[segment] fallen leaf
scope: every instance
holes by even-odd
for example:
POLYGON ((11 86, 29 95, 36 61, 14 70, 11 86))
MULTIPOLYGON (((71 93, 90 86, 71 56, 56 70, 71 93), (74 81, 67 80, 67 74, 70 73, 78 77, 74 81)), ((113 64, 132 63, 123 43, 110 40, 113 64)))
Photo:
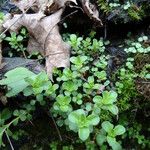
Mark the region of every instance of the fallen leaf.
MULTIPOLYGON (((23 11, 24 12, 31 7, 36 13, 32 14, 28 14, 24 13, 20 15, 14 15, 14 17, 2 25, 6 28, 9 28, 10 31, 18 32, 18 31, 22 26, 26 27, 29 33, 30 37, 28 44, 27 49, 29 53, 36 51, 40 52, 45 58, 46 56, 46 69, 52 80, 52 74, 53 68, 58 67, 68 67, 70 64, 69 58, 70 56, 70 46, 66 43, 63 40, 59 32, 58 24, 61 18, 62 13, 67 3, 70 2, 77 4, 76 0, 11 0, 15 5, 19 7, 19 9, 23 11), (49 11, 54 13, 47 17, 44 13, 47 8, 51 9, 49 11)), ((98 11, 95 6, 96 5, 91 4, 89 0, 80 0, 82 1, 82 5, 85 12, 88 16, 100 25, 102 25, 102 21, 99 19, 99 15, 98 11)))
POLYGON ((38 43, 34 37, 30 35, 27 48, 27 51, 31 54, 38 51, 39 53, 40 51, 40 55, 41 53, 44 57, 44 52, 42 46, 41 47, 40 43, 38 43))
POLYGON ((11 3, 15 5, 24 13, 27 9, 31 8, 37 10, 38 10, 36 3, 36 0, 10 0, 11 3))
POLYGON ((24 12, 30 8, 35 12, 40 12, 38 11, 45 12, 46 10, 46 8, 49 12, 53 13, 60 9, 61 8, 65 7, 65 4, 68 2, 72 2, 76 4, 77 4, 76 0, 11 0, 11 2, 17 6, 22 12, 24 12))
MULTIPOLYGON (((46 57, 47 55, 46 62, 46 68, 47 72, 49 75, 53 75, 52 74, 52 72, 55 67, 59 68, 60 67, 69 67, 70 65, 70 46, 62 40, 62 38, 60 34, 59 33, 58 26, 56 26, 52 29, 51 33, 46 42, 50 44, 47 44, 46 51, 46 57)), ((52 76, 51 76, 51 80, 52 78, 52 76)))
POLYGON ((99 17, 99 12, 94 4, 90 3, 90 0, 82 0, 82 6, 86 14, 95 22, 101 26, 103 26, 103 24, 100 18, 99 17))
POLYGON ((36 50, 40 52, 42 55, 46 56, 46 68, 47 72, 51 78, 52 80, 52 72, 53 68, 58 67, 67 67, 71 64, 69 63, 70 51, 70 46, 62 40, 62 38, 59 32, 58 24, 61 18, 62 13, 63 9, 64 8, 60 9, 55 13, 49 16, 45 16, 41 13, 30 14, 18 15, 14 15, 14 17, 2 25, 6 28, 10 27, 10 31, 14 31, 17 32, 22 26, 26 27, 30 35, 29 43, 28 48, 29 52, 32 52, 32 50, 36 50), (15 21, 15 25, 11 26, 15 21))

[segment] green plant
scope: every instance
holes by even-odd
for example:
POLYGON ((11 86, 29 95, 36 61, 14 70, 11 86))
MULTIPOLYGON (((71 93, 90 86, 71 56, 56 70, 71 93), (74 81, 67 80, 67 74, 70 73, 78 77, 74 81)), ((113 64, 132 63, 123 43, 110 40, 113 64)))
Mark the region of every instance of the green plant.
POLYGON ((57 78, 57 81, 65 81, 72 80, 79 76, 78 72, 77 71, 73 71, 69 69, 71 68, 66 68, 63 70, 63 74, 61 75, 59 75, 61 76, 57 78))
POLYGON ((44 105, 45 103, 44 98, 43 100, 44 96, 49 96, 56 97, 55 92, 57 88, 58 90, 58 85, 56 84, 53 85, 49 79, 47 74, 44 72, 39 73, 38 75, 26 78, 25 81, 27 84, 28 82, 28 87, 25 88, 23 92, 25 96, 29 96, 32 95, 36 96, 37 101, 39 101, 41 105, 44 105))
POLYGON ((14 32, 11 33, 10 37, 7 36, 5 39, 7 41, 8 41, 10 46, 12 47, 10 48, 17 50, 18 52, 21 51, 22 52, 24 57, 26 58, 25 51, 26 49, 23 44, 24 39, 28 38, 27 37, 27 32, 25 28, 22 28, 19 35, 18 35, 14 32))
POLYGON ((102 94, 102 98, 101 96, 95 96, 93 99, 94 104, 95 102, 94 107, 96 110, 96 111, 100 112, 101 109, 108 110, 113 114, 116 115, 118 114, 118 107, 113 103, 117 101, 117 93, 113 91, 109 92, 108 91, 104 91, 102 94))
POLYGON ((87 82, 83 84, 84 90, 87 94, 91 94, 93 90, 97 90, 101 88, 99 87, 102 85, 98 84, 95 84, 94 82, 94 78, 95 77, 91 76, 89 78, 88 76, 87 82))
POLYGON ((9 97, 15 96, 16 95, 24 90, 29 84, 27 82, 26 83, 24 79, 28 77, 35 76, 35 74, 27 69, 22 67, 17 67, 19 68, 16 68, 7 72, 5 75, 6 78, 1 80, 0 81, 0 85, 6 85, 9 90, 8 91, 6 96, 9 97))
POLYGON ((4 13, 2 12, 0 12, 0 23, 3 21, 4 17, 4 13))
POLYGON ((3 124, 0 128, 0 147, 5 146, 2 139, 4 134, 6 134, 7 137, 8 135, 7 131, 8 132, 10 132, 9 127, 14 123, 18 122, 19 118, 18 116, 17 118, 13 119, 10 123, 7 124, 3 124))
POLYGON ((56 97, 56 101, 53 106, 54 108, 54 110, 58 110, 59 112, 59 110, 63 112, 68 112, 72 110, 72 108, 70 104, 71 100, 71 98, 69 96, 59 95, 56 97))
POLYGON ((148 0, 144 1, 140 2, 142 1, 136 0, 132 1, 128 0, 121 1, 117 0, 111 0, 107 1, 103 0, 97 0, 98 5, 101 12, 105 13, 105 17, 110 21, 110 20, 114 22, 125 22, 123 23, 130 22, 135 20, 137 21, 142 20, 145 16, 149 16, 149 13, 148 15, 147 11, 150 7, 150 4, 148 0))
POLYGON ((70 37, 69 45, 70 44, 74 50, 79 50, 81 44, 82 38, 83 37, 77 37, 77 35, 73 34, 71 34, 70 37))
MULTIPOLYGON (((14 93, 14 96, 21 92, 28 100, 23 103, 19 108, 13 110, 13 115, 20 118, 20 121, 28 121, 32 119, 32 114, 40 104, 43 108, 49 111, 56 121, 57 125, 65 130, 72 131, 78 133, 79 137, 82 141, 94 140, 99 129, 101 125, 100 120, 105 121, 110 121, 114 119, 114 115, 118 115, 117 98, 117 94, 112 88, 109 80, 107 76, 107 69, 109 57, 105 52, 105 41, 101 39, 99 40, 93 39, 93 37, 86 38, 81 40, 78 40, 79 37, 73 35, 72 39, 68 38, 69 42, 72 46, 72 52, 73 56, 69 59, 71 63, 70 68, 66 68, 62 71, 55 68, 53 74, 55 83, 50 82, 48 75, 44 71, 38 74, 28 75, 29 70, 24 68, 24 76, 20 77, 22 81, 20 84, 21 88, 25 84, 24 88, 18 90, 18 92, 14 93), (74 45, 77 48, 73 48, 74 45), (80 50, 82 53, 81 55, 80 50)), ((7 78, 2 80, 0 82, 4 82, 3 85, 8 85, 8 83, 4 81, 8 78, 12 79, 8 75, 7 78)), ((10 72, 16 72, 12 74, 17 73, 19 77, 21 74, 17 69, 10 72)), ((130 64, 127 64, 128 68, 132 68, 130 64)), ((15 81, 18 82, 17 78, 15 81)))
POLYGON ((118 150, 122 149, 120 143, 116 141, 116 136, 121 135, 125 133, 125 129, 122 125, 118 125, 114 127, 115 126, 108 121, 104 121, 102 124, 102 126, 101 133, 97 134, 96 141, 97 139, 97 142, 100 146, 105 142, 107 141, 110 147, 114 150, 118 150))
POLYGON ((69 128, 74 131, 77 132, 78 132, 79 138, 84 141, 88 138, 93 129, 92 128, 98 124, 100 120, 99 116, 92 114, 87 116, 85 111, 82 109, 78 109, 78 110, 71 112, 68 117, 69 123, 69 128))
POLYGON ((75 57, 71 57, 70 60, 74 65, 74 69, 77 69, 78 70, 82 68, 88 58, 87 56, 79 56, 75 57))
POLYGON ((144 42, 148 40, 148 37, 147 36, 144 36, 140 37, 136 40, 138 41, 130 41, 129 44, 130 45, 127 49, 126 47, 125 50, 127 53, 133 54, 142 53, 144 54, 145 53, 149 53, 150 51, 150 46, 146 47, 144 46, 144 42))

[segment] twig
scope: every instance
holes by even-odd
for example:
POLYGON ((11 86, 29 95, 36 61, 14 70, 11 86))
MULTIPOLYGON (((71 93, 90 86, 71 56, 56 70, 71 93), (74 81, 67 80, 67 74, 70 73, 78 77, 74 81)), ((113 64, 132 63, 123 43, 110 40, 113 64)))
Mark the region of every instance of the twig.
POLYGON ((22 51, 22 53, 25 59, 27 59, 27 57, 24 51, 22 51))
POLYGON ((50 117, 51 117, 53 121, 57 132, 59 137, 60 141, 63 141, 61 134, 58 128, 54 118, 51 113, 50 111, 50 117))
POLYGON ((139 82, 135 82, 138 83, 149 84, 150 84, 150 81, 146 81, 148 82, 144 81, 143 82, 137 81, 139 82))
POLYGON ((5 132, 6 136, 9 142, 10 146, 12 150, 15 150, 9 137, 6 131, 5 132))

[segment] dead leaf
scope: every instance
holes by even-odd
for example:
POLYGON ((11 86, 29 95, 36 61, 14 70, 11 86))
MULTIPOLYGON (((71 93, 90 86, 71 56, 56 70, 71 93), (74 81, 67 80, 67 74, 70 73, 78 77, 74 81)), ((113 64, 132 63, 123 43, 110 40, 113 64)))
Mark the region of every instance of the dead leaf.
POLYGON ((46 16, 42 13, 37 13, 35 14, 22 14, 24 15, 17 14, 13 16, 14 17, 6 21, 3 25, 3 27, 7 29, 8 27, 9 29, 9 31, 18 32, 21 27, 24 26, 31 27, 27 30, 31 30, 29 31, 32 35, 32 29, 36 30, 34 28, 36 27, 38 22, 43 18, 46 16))
POLYGON ((35 38, 30 35, 27 48, 27 51, 31 54, 38 51, 39 52, 44 56, 45 55, 42 47, 36 40, 35 38))
POLYGON ((50 12, 48 13, 53 13, 60 9, 61 8, 65 7, 65 4, 68 2, 72 2, 76 4, 77 4, 76 0, 11 0, 11 2, 17 6, 23 13, 30 8, 35 12, 40 12, 38 11, 45 12, 47 10, 50 12))
POLYGON ((27 9, 32 8, 36 10, 38 10, 36 3, 36 0, 10 0, 11 3, 15 5, 24 13, 27 9))
MULTIPOLYGON (((55 67, 59 68, 60 67, 69 67, 70 65, 70 46, 62 40, 62 38, 60 34, 59 33, 58 26, 56 26, 52 29, 51 33, 46 42, 48 43, 46 47, 46 57, 47 55, 46 62, 46 69, 48 74, 51 75, 52 75, 52 72, 55 67)), ((52 76, 51 77, 52 79, 52 76)))
POLYGON ((103 26, 103 24, 100 18, 99 17, 99 12, 96 7, 96 6, 89 2, 91 1, 87 0, 82 0, 82 6, 85 12, 93 21, 97 23, 101 26, 103 26))
MULTIPOLYGON (((39 52, 44 56, 46 57, 46 68, 47 72, 51 77, 52 79, 52 72, 53 68, 58 67, 67 67, 71 64, 69 63, 70 51, 70 46, 62 40, 62 38, 59 32, 58 23, 60 21, 63 10, 67 3, 70 2, 77 4, 76 0, 11 0, 11 2, 15 4, 23 13, 24 14, 15 15, 10 19, 3 24, 3 27, 7 29, 8 27, 9 31, 11 31, 18 32, 19 30, 22 26, 26 27, 29 33, 30 37, 27 48, 28 52, 31 53, 34 51, 38 51, 39 52), (33 14, 26 14, 25 11, 30 8, 37 13, 33 14), (49 11, 53 13, 52 15, 48 16, 44 15, 44 13, 47 8, 49 8, 49 11)), ((82 0, 82 4, 85 12, 90 18, 102 25, 102 23, 100 19, 99 18, 99 14, 96 8, 93 4, 91 4, 89 0, 82 0)))
POLYGON ((6 28, 10 27, 10 31, 14 31, 17 32, 22 26, 26 27, 29 33, 31 38, 29 40, 28 50, 31 52, 33 51, 31 50, 36 50, 40 52, 42 55, 46 56, 46 69, 48 74, 52 77, 52 71, 54 67, 68 67, 69 65, 69 61, 70 51, 69 53, 70 48, 68 44, 67 44, 63 41, 61 36, 57 25, 61 18, 61 17, 63 10, 62 8, 55 13, 49 16, 43 16, 43 14, 42 13, 30 14, 18 15, 14 15, 14 17, 2 25, 6 28), (15 25, 11 26, 15 22, 16 22, 15 25), (20 18, 19 20, 17 19, 20 18))

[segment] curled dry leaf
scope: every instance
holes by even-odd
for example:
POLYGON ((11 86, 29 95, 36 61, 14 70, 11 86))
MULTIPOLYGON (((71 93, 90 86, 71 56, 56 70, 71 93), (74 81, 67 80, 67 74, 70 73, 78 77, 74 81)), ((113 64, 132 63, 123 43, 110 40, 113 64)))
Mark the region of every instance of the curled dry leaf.
POLYGON ((28 48, 29 52, 33 52, 33 50, 39 51, 42 55, 46 56, 46 69, 48 74, 52 77, 52 71, 54 67, 68 67, 69 65, 69 51, 70 47, 63 41, 61 36, 57 25, 60 20, 63 10, 64 9, 59 9, 57 12, 49 16, 47 16, 45 17, 42 13, 30 14, 18 15, 14 15, 14 17, 2 25, 6 28, 10 27, 10 31, 14 31, 16 32, 23 26, 25 26, 27 29, 31 37, 29 40, 29 43, 28 48), (15 25, 11 26, 15 22, 16 22, 15 25))
POLYGON ((45 12, 47 10, 50 12, 48 13, 53 13, 60 9, 61 8, 63 8, 67 2, 72 2, 76 4, 77 4, 76 0, 11 0, 11 2, 17 6, 22 12, 24 12, 28 9, 30 8, 35 12, 40 12, 38 11, 45 12))
POLYGON ((46 50, 46 57, 47 55, 46 62, 46 66, 47 72, 50 76, 53 70, 53 68, 58 67, 58 68, 61 67, 69 67, 70 63, 70 46, 62 40, 62 38, 60 34, 59 33, 58 26, 55 26, 52 30, 50 34, 50 36, 48 36, 48 38, 46 42, 46 43, 50 43, 45 45, 47 45, 46 50))
POLYGON ((25 14, 19 15, 21 14, 14 15, 14 17, 6 21, 3 25, 3 27, 7 29, 8 27, 9 29, 9 31, 18 32, 21 27, 23 26, 28 27, 28 31, 32 34, 33 31, 31 30, 34 29, 35 31, 35 28, 40 20, 46 16, 42 13, 37 13, 35 14, 25 14))
POLYGON ((27 9, 31 8, 35 10, 38 10, 36 3, 36 0, 10 0, 11 3, 15 5, 24 13, 27 9))
POLYGON ((103 24, 100 18, 99 17, 99 13, 95 5, 90 3, 90 0, 81 0, 82 2, 82 6, 85 12, 92 20, 98 24, 98 25, 103 26, 103 24))
MULTIPOLYGON (((70 52, 70 46, 62 40, 62 38, 59 32, 58 23, 60 21, 63 10, 67 2, 72 2, 76 4, 77 4, 76 0, 10 0, 24 13, 20 15, 14 15, 13 18, 5 22, 3 25, 4 28, 9 28, 10 31, 18 32, 18 31, 22 26, 26 27, 29 33, 30 37, 27 48, 27 50, 31 53, 34 51, 39 51, 42 55, 46 57, 46 69, 52 80, 52 71, 54 67, 67 67, 71 64, 69 62, 70 52), (26 14, 25 11, 31 8, 36 13, 32 14, 26 14), (51 15, 49 16, 44 15, 44 12, 48 7, 51 15)), ((102 25, 102 23, 100 19, 99 18, 99 14, 95 6, 88 1, 90 0, 82 0, 82 4, 85 12, 90 18, 102 25)))

